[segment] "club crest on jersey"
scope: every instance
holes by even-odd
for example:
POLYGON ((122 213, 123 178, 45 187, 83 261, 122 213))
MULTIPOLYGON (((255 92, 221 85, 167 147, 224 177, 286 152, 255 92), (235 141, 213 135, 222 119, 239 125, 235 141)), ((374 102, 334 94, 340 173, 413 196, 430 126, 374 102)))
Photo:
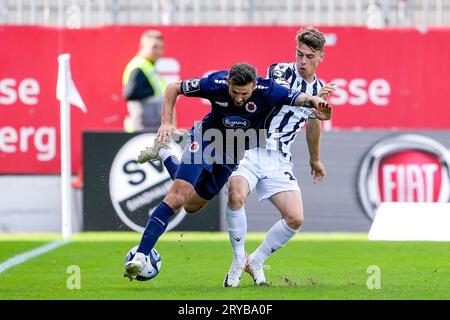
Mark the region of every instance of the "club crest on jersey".
POLYGON ((245 106, 246 111, 252 113, 254 113, 257 109, 257 107, 255 103, 253 102, 248 102, 245 106))
POLYGON ((246 119, 240 117, 234 116, 230 116, 232 117, 227 117, 223 119, 223 123, 226 127, 231 128, 246 128, 250 126, 250 121, 246 119))
POLYGON ((193 153, 197 152, 200 148, 199 143, 195 141, 193 142, 192 142, 189 148, 189 150, 192 154, 193 153))

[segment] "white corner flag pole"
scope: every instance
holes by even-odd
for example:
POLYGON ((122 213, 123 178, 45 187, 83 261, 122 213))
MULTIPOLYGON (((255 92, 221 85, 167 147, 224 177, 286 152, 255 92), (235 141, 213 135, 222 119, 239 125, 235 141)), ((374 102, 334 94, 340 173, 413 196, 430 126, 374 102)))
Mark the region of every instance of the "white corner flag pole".
POLYGON ((72 197, 71 182, 71 151, 70 104, 76 105, 86 113, 86 108, 71 78, 70 65, 70 54, 61 54, 58 58, 57 98, 60 102, 61 142, 61 194, 62 216, 62 235, 64 239, 72 237, 72 205, 71 201, 72 197))

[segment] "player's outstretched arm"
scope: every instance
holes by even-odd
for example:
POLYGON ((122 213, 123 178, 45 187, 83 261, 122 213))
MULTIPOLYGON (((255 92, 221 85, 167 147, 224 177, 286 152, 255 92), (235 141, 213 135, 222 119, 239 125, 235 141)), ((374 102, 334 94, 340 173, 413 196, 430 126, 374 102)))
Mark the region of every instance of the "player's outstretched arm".
POLYGON ((325 100, 318 96, 312 96, 302 93, 296 99, 294 103, 295 106, 309 107, 313 110, 319 120, 327 120, 331 119, 332 111, 331 107, 325 100))
POLYGON ((161 142, 169 140, 175 128, 173 124, 173 112, 178 95, 182 94, 181 87, 181 81, 177 81, 172 83, 167 86, 164 96, 163 104, 162 108, 161 125, 158 131, 157 136, 157 140, 161 142))
POLYGON ((307 124, 306 131, 306 137, 310 159, 311 174, 313 178, 313 182, 315 183, 322 180, 326 174, 325 167, 322 163, 320 159, 320 141, 322 129, 320 120, 316 119, 309 119, 307 124))
MULTIPOLYGON (((314 183, 321 181, 325 177, 326 173, 325 167, 320 159, 320 141, 322 130, 321 121, 318 119, 309 119, 306 129, 306 137, 310 159, 309 159, 312 177, 314 183)), ((318 96, 325 100, 336 90, 334 83, 329 83, 320 89, 318 96)))

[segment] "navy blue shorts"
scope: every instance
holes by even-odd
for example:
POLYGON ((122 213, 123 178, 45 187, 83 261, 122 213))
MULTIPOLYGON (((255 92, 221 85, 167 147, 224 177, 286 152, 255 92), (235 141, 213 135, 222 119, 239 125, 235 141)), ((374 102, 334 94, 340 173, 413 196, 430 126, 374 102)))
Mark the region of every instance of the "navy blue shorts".
POLYGON ((210 200, 219 193, 222 188, 226 183, 228 179, 237 165, 233 164, 213 164, 211 171, 207 170, 202 164, 186 164, 181 162, 178 167, 177 171, 175 175, 175 179, 180 179, 188 182, 192 185, 199 196, 206 200, 210 200))

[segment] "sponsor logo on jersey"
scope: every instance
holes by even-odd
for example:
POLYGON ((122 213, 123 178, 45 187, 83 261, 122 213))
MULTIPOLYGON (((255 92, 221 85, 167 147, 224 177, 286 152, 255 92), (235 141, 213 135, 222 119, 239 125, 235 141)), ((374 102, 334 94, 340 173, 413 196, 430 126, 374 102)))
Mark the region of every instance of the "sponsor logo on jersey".
POLYGON ((252 113, 254 113, 257 109, 257 107, 255 103, 253 102, 248 102, 245 106, 246 111, 252 113))
POLYGON ((292 107, 296 109, 294 110, 299 113, 302 117, 316 118, 315 114, 312 110, 311 108, 303 107, 292 107))
POLYGON ((390 137, 379 142, 371 148, 364 158, 359 172, 358 183, 358 191, 361 203, 370 220, 374 218, 377 207, 383 202, 450 202, 450 176, 449 172, 450 158, 446 148, 433 139, 415 134, 404 134, 394 137, 390 137))
POLYGON ((222 107, 228 107, 228 102, 216 101, 215 100, 215 104, 216 104, 222 107))
POLYGON ((231 128, 246 128, 250 126, 250 121, 246 119, 239 117, 235 116, 231 116, 223 119, 223 123, 226 127, 231 128))

